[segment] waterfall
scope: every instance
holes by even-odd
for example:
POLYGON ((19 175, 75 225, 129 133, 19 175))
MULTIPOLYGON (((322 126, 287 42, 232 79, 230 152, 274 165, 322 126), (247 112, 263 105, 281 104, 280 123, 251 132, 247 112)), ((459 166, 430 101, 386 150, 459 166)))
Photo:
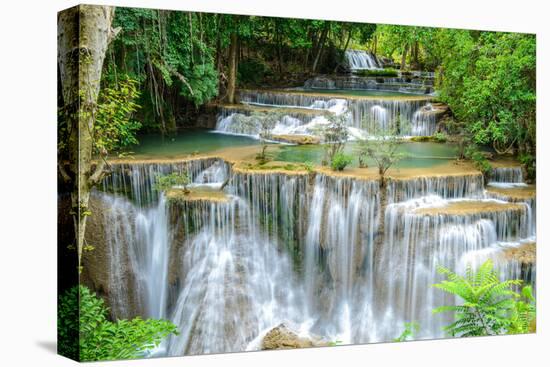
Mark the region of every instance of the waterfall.
POLYGON ((300 292, 299 286, 293 282, 293 273, 290 258, 279 251, 278 247, 260 227, 251 207, 242 199, 233 196, 228 203, 209 203, 189 204, 177 209, 177 214, 181 217, 176 226, 187 226, 192 222, 192 232, 188 228, 183 239, 174 243, 179 249, 176 260, 178 276, 177 300, 174 304, 171 320, 180 327, 180 335, 172 337, 165 343, 168 355, 215 353, 245 350, 247 344, 266 328, 288 320, 295 322, 303 320, 295 294, 300 292))
POLYGON ((167 318, 178 326, 179 336, 171 336, 154 352, 155 356, 230 352, 259 348, 258 338, 280 323, 294 325, 304 334, 321 335, 328 341, 341 340, 344 344, 391 341, 398 335, 406 322, 418 321, 421 325, 419 338, 444 337, 441 327, 452 322, 452 315, 432 315, 433 307, 454 304, 457 300, 430 286, 442 280, 435 268, 440 265, 459 272, 469 264, 476 267, 486 259, 492 258, 502 279, 520 278, 534 285, 536 270, 534 244, 535 237, 534 198, 520 196, 504 189, 484 189, 482 175, 478 173, 387 179, 387 207, 382 213, 379 181, 319 173, 250 172, 233 168, 220 158, 198 158, 179 162, 161 163, 144 162, 116 164, 99 195, 107 207, 103 215, 110 287, 109 302, 115 317, 128 315, 130 306, 138 309, 143 317, 167 318), (173 200, 153 190, 155 175, 185 171, 192 177, 191 190, 218 190, 229 177, 220 201, 206 195, 199 200, 173 200), (375 246, 378 236, 382 236, 382 246, 375 246), (385 231, 379 228, 383 217, 385 231))
POLYGON ((306 80, 303 87, 306 89, 337 90, 361 90, 370 91, 374 90, 415 94, 429 94, 434 92, 434 80, 430 78, 420 77, 391 77, 369 76, 361 76, 353 75, 340 76, 328 75, 319 76, 306 80))
MULTIPOLYGON (((304 118, 305 112, 300 114, 296 112, 287 116, 285 109, 289 108, 318 111, 324 111, 338 115, 346 114, 347 118, 346 124, 353 137, 371 134, 386 129, 396 130, 399 136, 432 135, 436 129, 436 119, 429 98, 401 99, 373 98, 337 98, 331 96, 304 94, 294 92, 254 91, 241 91, 240 98, 242 103, 253 105, 274 107, 282 109, 282 115, 271 133, 298 134, 316 134, 319 126, 325 125, 329 122, 324 115, 313 115, 308 112, 308 118, 304 118), (364 134, 356 134, 357 130, 364 134)), ((216 130, 225 133, 257 136, 261 127, 258 120, 242 118, 247 114, 237 113, 229 113, 223 108, 219 114, 216 130)))
POLYGON ((378 182, 358 180, 347 178, 334 178, 319 174, 315 180, 313 193, 308 212, 308 228, 305 239, 304 278, 309 316, 317 320, 313 331, 322 335, 330 335, 346 343, 362 339, 367 330, 358 328, 358 316, 364 308, 368 308, 373 295, 374 235, 377 222, 379 198, 378 182), (358 277, 364 277, 366 284, 359 285, 358 277))
POLYGON ((453 319, 445 316, 436 317, 430 315, 434 307, 455 303, 453 298, 430 286, 443 280, 436 270, 439 265, 458 271, 464 267, 464 255, 494 247, 498 241, 516 241, 529 235, 526 230, 529 226, 528 209, 524 206, 511 206, 504 202, 495 201, 488 203, 479 200, 463 199, 447 200, 437 196, 426 196, 418 199, 414 199, 389 205, 386 211, 386 245, 382 250, 380 267, 376 274, 381 276, 377 285, 385 294, 377 305, 386 310, 388 317, 384 322, 395 327, 405 322, 416 321, 423 323, 419 338, 443 337, 441 328, 453 319), (383 271, 383 269, 404 269, 401 271, 383 271), (461 210, 452 210, 453 206, 459 206, 461 210), (492 204, 487 210, 483 204, 492 204))
POLYGON ((426 196, 432 194, 447 198, 480 197, 483 195, 483 177, 481 173, 461 175, 435 176, 433 177, 423 176, 406 179, 390 179, 387 185, 387 194, 389 203, 393 203, 426 196))
POLYGON ((367 51, 357 50, 346 50, 345 55, 351 70, 372 69, 380 69, 381 67, 375 55, 367 51))
POLYGON ((523 183, 524 181, 523 176, 523 172, 522 167, 497 167, 492 169, 490 176, 491 182, 504 183, 523 183))

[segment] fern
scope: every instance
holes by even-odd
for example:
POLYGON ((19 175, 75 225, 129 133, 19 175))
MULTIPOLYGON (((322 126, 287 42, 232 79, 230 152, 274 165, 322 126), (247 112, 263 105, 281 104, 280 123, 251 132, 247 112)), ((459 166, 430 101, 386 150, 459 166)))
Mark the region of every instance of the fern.
POLYGON ((393 340, 395 342, 401 342, 410 340, 414 339, 415 335, 419 332, 420 326, 417 322, 411 322, 409 323, 405 323, 404 326, 405 328, 403 332, 398 337, 393 340))
POLYGON ((444 328, 444 331, 452 336, 475 336, 524 333, 534 331, 536 309, 531 287, 524 287, 521 296, 513 289, 522 284, 522 280, 512 280, 500 281, 497 273, 493 268, 492 260, 488 260, 475 271, 470 265, 467 268, 463 277, 443 267, 438 267, 438 272, 448 278, 433 286, 443 291, 458 297, 464 302, 460 305, 449 305, 438 307, 432 311, 436 314, 447 312, 453 312, 455 316, 455 321, 444 328))

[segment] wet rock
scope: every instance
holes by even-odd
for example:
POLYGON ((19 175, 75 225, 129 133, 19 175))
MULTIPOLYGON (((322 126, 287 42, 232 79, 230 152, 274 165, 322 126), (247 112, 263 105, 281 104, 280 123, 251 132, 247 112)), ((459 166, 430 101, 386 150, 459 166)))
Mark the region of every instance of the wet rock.
POLYGON ((262 350, 290 349, 314 347, 317 346, 325 346, 329 344, 320 340, 314 340, 307 338, 298 336, 298 334, 291 330, 285 324, 281 324, 269 331, 264 337, 261 346, 262 350))
POLYGON ((276 141, 300 145, 305 145, 318 144, 321 142, 320 141, 319 137, 312 136, 308 135, 274 135, 273 134, 272 139, 276 141))
MULTIPOLYGON (((89 208, 92 214, 88 219, 86 227, 86 244, 92 248, 83 252, 82 261, 82 272, 80 278, 80 283, 86 286, 100 297, 104 299, 111 312, 112 318, 132 318, 143 314, 143 306, 139 299, 136 284, 136 276, 132 269, 128 248, 130 244, 129 239, 124 240, 124 246, 118 249, 119 253, 115 264, 112 259, 114 250, 107 237, 107 229, 111 224, 112 218, 108 214, 115 212, 122 217, 123 212, 119 212, 106 201, 104 196, 100 194, 91 194, 89 208), (120 289, 125 289, 124 296, 120 298, 120 289)), ((132 211, 125 214, 131 219, 135 215, 132 211)))

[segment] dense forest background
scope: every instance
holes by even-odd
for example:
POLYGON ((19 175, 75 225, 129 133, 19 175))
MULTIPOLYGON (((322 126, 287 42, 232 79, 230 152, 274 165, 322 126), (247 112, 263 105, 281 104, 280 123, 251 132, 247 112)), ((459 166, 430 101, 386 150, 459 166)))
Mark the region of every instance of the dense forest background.
MULTIPOLYGON (((369 50, 390 65, 402 70, 422 70, 436 72, 436 87, 440 100, 450 106, 456 123, 448 132, 463 135, 466 145, 473 147, 490 146, 498 153, 515 153, 534 173, 535 151, 536 61, 536 40, 535 35, 408 26, 383 25, 316 20, 214 14, 145 9, 117 8, 112 25, 121 31, 109 47, 103 69, 102 90, 113 90, 123 79, 139 90, 135 118, 139 122, 129 127, 134 130, 172 134, 180 128, 201 125, 201 116, 213 102, 234 103, 236 88, 301 86, 305 80, 314 74, 347 73, 344 56, 347 49, 369 50)), ((122 139, 121 144, 134 142, 122 139)))

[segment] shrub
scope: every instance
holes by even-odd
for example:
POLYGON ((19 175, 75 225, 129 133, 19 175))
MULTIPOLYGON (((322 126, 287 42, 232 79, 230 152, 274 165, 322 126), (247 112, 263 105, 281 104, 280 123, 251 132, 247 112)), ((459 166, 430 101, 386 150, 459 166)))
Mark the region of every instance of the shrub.
POLYGON ((337 152, 333 157, 331 162, 331 166, 332 170, 336 171, 340 171, 344 170, 345 167, 352 163, 353 159, 353 157, 349 155, 344 154, 343 152, 337 152))
POLYGON ((520 163, 524 166, 527 174, 527 178, 530 180, 534 180, 536 177, 536 158, 534 155, 526 153, 527 154, 520 154, 519 159, 520 163))
POLYGON ((59 330, 59 353, 83 361, 91 361, 125 359, 129 359, 141 357, 149 350, 158 346, 163 339, 171 334, 177 335, 176 326, 165 320, 148 319, 144 320, 138 317, 132 320, 118 320, 112 323, 108 318, 108 308, 104 305, 104 301, 84 286, 78 286, 70 289, 61 296, 59 302, 58 324, 59 330))
POLYGON ((329 125, 324 127, 321 133, 323 141, 325 142, 325 155, 323 161, 323 165, 332 164, 336 155, 343 152, 349 135, 346 125, 346 117, 343 113, 342 115, 329 114, 326 118, 330 121, 329 125))
POLYGON ((472 160, 476 168, 478 169, 486 176, 492 171, 492 167, 485 155, 480 151, 476 145, 471 145, 466 148, 464 154, 466 158, 472 160))
POLYGON ((305 161, 307 162, 303 162, 304 167, 306 171, 310 173, 314 171, 314 164, 310 161, 305 161))
POLYGON ((187 172, 181 173, 175 172, 165 175, 159 175, 155 177, 155 181, 154 188, 157 191, 165 191, 175 186, 182 186, 185 188, 190 183, 190 179, 187 172))
POLYGON ((439 273, 445 275, 448 279, 434 285, 434 287, 456 296, 464 301, 461 305, 443 306, 435 309, 433 313, 451 312, 455 313, 455 321, 443 329, 452 336, 476 336, 525 333, 532 331, 536 315, 535 302, 530 287, 524 287, 521 295, 514 291, 514 287, 521 285, 522 280, 508 280, 501 282, 496 271, 494 270, 492 260, 487 260, 475 273, 471 266, 467 267, 465 276, 458 275, 443 267, 438 268, 439 273))
POLYGON ((377 69, 372 70, 366 69, 362 70, 358 70, 357 69, 356 74, 360 76, 370 77, 368 76, 377 77, 398 77, 398 71, 395 69, 386 68, 386 69, 377 70, 377 69))
POLYGON ((245 84, 251 84, 256 85, 262 82, 264 78, 270 71, 268 66, 262 61, 256 58, 249 58, 239 62, 238 67, 238 79, 240 83, 245 84))
POLYGON ((443 133, 439 132, 437 132, 431 137, 433 137, 433 141, 440 143, 445 143, 447 140, 447 135, 443 133))

